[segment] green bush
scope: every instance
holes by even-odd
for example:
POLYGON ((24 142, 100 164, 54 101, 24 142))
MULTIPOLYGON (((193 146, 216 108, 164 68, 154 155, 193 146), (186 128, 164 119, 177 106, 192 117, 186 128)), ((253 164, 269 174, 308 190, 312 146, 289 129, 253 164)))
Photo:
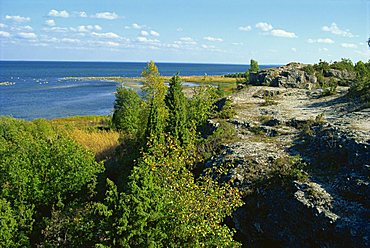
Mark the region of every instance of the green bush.
POLYGON ((89 193, 87 185, 95 182, 97 174, 103 170, 102 165, 95 162, 94 155, 81 147, 63 133, 50 125, 46 121, 38 120, 31 122, 2 117, 0 121, 0 197, 8 201, 13 210, 5 208, 5 214, 10 215, 13 211, 17 212, 16 218, 17 222, 16 240, 24 240, 21 246, 26 246, 32 230, 42 225, 42 217, 48 215, 54 205, 62 205, 89 193))
POLYGON ((139 96, 135 90, 125 88, 122 86, 117 88, 116 94, 116 98, 114 106, 114 111, 112 119, 112 124, 116 129, 125 133, 132 134, 137 134, 141 127, 142 123, 142 116, 143 112, 142 107, 143 103, 139 96))

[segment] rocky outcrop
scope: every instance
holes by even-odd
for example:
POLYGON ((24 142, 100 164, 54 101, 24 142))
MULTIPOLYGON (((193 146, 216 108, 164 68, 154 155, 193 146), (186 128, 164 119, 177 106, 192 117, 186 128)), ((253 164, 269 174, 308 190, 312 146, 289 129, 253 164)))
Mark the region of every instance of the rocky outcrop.
POLYGON ((257 72, 250 72, 250 82, 252 85, 259 86, 286 87, 284 88, 296 88, 309 89, 313 85, 317 83, 317 78, 314 76, 307 73, 303 70, 304 64, 296 63, 290 63, 290 64, 276 68, 265 69, 257 72))
POLYGON ((357 77, 356 76, 355 72, 350 72, 346 70, 330 69, 324 71, 324 76, 327 77, 334 77, 338 79, 339 80, 353 80, 357 77))
POLYGON ((241 90, 233 96, 233 104, 238 116, 228 122, 235 125, 239 138, 238 142, 225 145, 222 152, 207 162, 206 167, 223 167, 226 172, 220 179, 229 182, 242 192, 246 204, 234 213, 234 223, 238 233, 238 239, 248 247, 370 247, 370 224, 368 220, 370 213, 370 172, 370 124, 370 113, 368 108, 358 111, 348 111, 352 105, 344 96, 346 89, 339 88, 339 95, 320 98, 313 97, 312 91, 302 89, 274 88, 257 86, 241 90), (274 99, 273 105, 265 105, 265 95, 274 99))

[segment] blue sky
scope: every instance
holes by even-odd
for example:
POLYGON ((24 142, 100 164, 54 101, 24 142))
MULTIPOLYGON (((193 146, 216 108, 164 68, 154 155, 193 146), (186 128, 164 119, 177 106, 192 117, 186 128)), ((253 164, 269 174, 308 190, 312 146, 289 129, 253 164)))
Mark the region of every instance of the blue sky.
POLYGON ((146 61, 153 60, 157 62, 188 62, 248 64, 252 58, 263 64, 282 64, 294 61, 313 63, 321 59, 332 61, 344 58, 367 61, 370 57, 370 50, 365 42, 370 36, 370 0, 211 0, 94 0, 0 0, 0 60, 62 60, 85 61, 146 61))

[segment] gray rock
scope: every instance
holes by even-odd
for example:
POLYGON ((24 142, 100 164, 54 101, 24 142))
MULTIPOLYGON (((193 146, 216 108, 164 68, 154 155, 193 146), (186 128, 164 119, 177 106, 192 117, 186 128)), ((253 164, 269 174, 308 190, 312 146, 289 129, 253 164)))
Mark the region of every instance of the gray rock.
POLYGON ((250 82, 252 85, 261 86, 284 87, 287 88, 299 88, 308 89, 312 87, 312 84, 316 84, 317 80, 316 76, 310 75, 303 70, 304 65, 299 63, 290 63, 290 64, 276 68, 267 69, 259 71, 254 73, 250 73, 250 82))

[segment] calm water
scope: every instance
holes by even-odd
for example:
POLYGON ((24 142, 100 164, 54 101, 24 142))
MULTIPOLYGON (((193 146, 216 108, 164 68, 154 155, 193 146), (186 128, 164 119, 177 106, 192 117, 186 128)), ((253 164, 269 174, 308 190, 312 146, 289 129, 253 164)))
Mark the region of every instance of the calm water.
MULTIPOLYGON (((8 61, 0 61, 0 82, 14 82, 14 85, 0 85, 0 115, 6 115, 29 120, 37 118, 52 118, 79 115, 107 115, 112 112, 114 100, 114 93, 118 84, 114 82, 100 81, 66 80, 62 79, 66 77, 111 76, 138 77, 147 63, 122 63, 100 62, 30 62, 8 61)), ((242 72, 249 68, 247 65, 194 64, 167 63, 158 63, 157 65, 161 74, 170 76, 179 73, 182 75, 219 75, 230 73, 242 72)))

